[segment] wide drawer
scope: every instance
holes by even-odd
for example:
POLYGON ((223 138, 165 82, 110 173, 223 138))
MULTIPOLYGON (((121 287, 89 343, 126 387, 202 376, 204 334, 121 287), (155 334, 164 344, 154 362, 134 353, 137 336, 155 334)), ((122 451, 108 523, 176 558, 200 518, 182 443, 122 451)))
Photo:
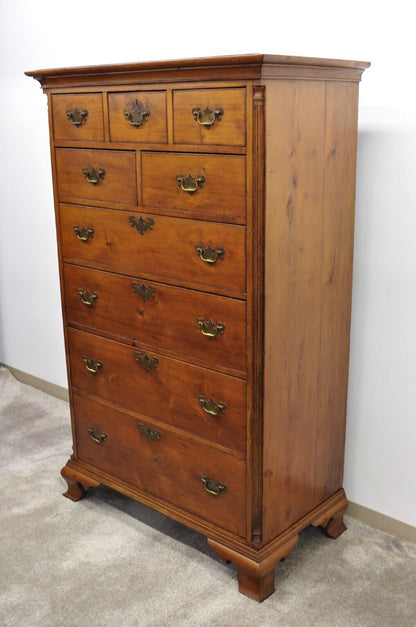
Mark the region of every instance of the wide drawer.
POLYGON ((135 151, 93 150, 59 148, 55 150, 56 157, 58 194, 60 200, 73 199, 79 201, 91 201, 110 202, 133 205, 137 205, 136 158, 135 151))
POLYGON ((138 92, 108 93, 108 104, 111 141, 160 143, 167 141, 166 91, 142 91, 138 92))
POLYGON ((142 343, 154 348, 161 347, 184 357, 189 356, 208 364, 217 364, 245 373, 245 302, 239 300, 143 280, 139 278, 118 275, 64 264, 64 275, 66 311, 68 322, 111 333, 117 336, 142 343))
POLYGON ((104 121, 103 114, 102 93, 96 93, 92 94, 84 93, 71 93, 69 94, 56 94, 52 95, 52 114, 54 139, 58 141, 60 140, 83 141, 104 141, 104 121))
POLYGON ((245 88, 235 88, 233 89, 212 89, 174 90, 173 95, 174 127, 174 142, 180 144, 225 145, 236 146, 244 146, 246 142, 246 115, 245 110, 246 92, 245 88))
POLYGON ((231 216, 238 217, 243 220, 246 213, 246 196, 245 157, 241 156, 197 154, 193 153, 178 154, 173 153, 143 152, 142 157, 142 205, 150 207, 160 207, 194 212, 198 214, 215 214, 215 216, 231 216))
POLYGON ((90 464, 114 477, 127 483, 147 493, 183 509, 234 533, 241 536, 245 536, 245 463, 241 460, 178 436, 96 402, 74 395, 74 409, 77 459, 90 464))
POLYGON ((232 450, 244 457, 246 436, 246 384, 243 380, 158 354, 135 348, 79 330, 68 329, 69 349, 72 385, 79 390, 89 393, 130 410, 162 421, 232 450))
POLYGON ((61 204, 60 209, 62 252, 64 257, 88 261, 128 272, 146 273, 163 279, 180 280, 215 289, 219 286, 244 293, 246 289, 245 227, 233 225, 145 214, 134 214, 123 211, 98 209, 61 204))

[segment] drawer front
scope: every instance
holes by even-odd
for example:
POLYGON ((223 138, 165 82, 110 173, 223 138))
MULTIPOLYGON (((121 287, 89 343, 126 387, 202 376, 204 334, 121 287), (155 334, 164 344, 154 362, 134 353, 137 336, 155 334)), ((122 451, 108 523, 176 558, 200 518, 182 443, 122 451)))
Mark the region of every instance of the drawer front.
POLYGON ((98 209, 61 204, 60 209, 62 252, 64 257, 88 261, 98 264, 104 264, 123 271, 152 274, 160 278, 179 279, 214 289, 219 286, 244 293, 246 289, 245 250, 245 227, 210 222, 143 214, 134 214, 121 211, 98 209))
POLYGON ((104 124, 103 113, 102 94, 80 94, 56 94, 52 95, 52 108, 53 130, 55 140, 88 141, 104 141, 104 124))
POLYGON ((234 216, 244 220, 246 209, 245 159, 241 156, 194 154, 187 153, 183 154, 144 152, 142 156, 142 204, 149 207, 159 207, 210 214, 218 216, 234 216))
POLYGON ((132 347, 78 330, 68 329, 72 385, 76 388, 143 415, 152 417, 235 451, 241 456, 245 456, 246 418, 246 381, 138 348, 132 347))
POLYGON ((174 142, 180 144, 226 145, 235 146, 244 146, 246 142, 246 115, 245 111, 246 93, 244 87, 234 89, 209 89, 187 90, 174 90, 173 95, 174 123, 174 142))
POLYGON ((241 536, 245 536, 245 462, 209 447, 200 445, 158 428, 151 424, 114 410, 93 401, 74 395, 74 406, 77 458, 129 484, 241 536), (208 493, 200 478, 207 483, 207 487, 218 494, 208 493))
POLYGON ((58 192, 60 200, 71 199, 82 201, 89 201, 110 202, 133 205, 137 205, 136 162, 135 152, 108 150, 92 150, 57 148, 56 156, 58 192))
POLYGON ((140 279, 67 265, 63 268, 66 297, 66 311, 68 321, 94 329, 104 331, 154 347, 163 347, 182 356, 189 356, 208 364, 218 364, 245 373, 245 302, 237 299, 218 296, 140 279))
POLYGON ((108 97, 109 121, 110 125, 110 141, 156 143, 167 142, 166 91, 143 91, 141 92, 110 93, 108 97))

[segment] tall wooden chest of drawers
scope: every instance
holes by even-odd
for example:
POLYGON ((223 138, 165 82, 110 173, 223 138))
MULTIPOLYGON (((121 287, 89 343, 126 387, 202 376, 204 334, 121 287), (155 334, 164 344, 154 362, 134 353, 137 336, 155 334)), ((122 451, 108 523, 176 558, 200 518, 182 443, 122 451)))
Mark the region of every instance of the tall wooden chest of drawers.
POLYGON ((237 565, 240 592, 261 601, 274 591, 274 566, 291 552, 301 530, 310 524, 323 527, 332 538, 341 534, 347 501, 342 486, 350 322, 358 84, 367 63, 260 55, 240 56, 27 72, 39 80, 48 97, 52 162, 73 436, 73 454, 61 473, 68 483, 67 497, 78 501, 90 487, 105 484, 205 534, 217 554, 237 565))

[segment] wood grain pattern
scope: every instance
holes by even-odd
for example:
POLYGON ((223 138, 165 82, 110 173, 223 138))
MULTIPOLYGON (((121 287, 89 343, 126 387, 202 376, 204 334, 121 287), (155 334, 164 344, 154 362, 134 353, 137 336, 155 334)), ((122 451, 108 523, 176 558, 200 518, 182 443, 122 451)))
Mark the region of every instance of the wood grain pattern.
POLYGON ((148 207, 164 207, 172 209, 192 210, 204 215, 215 214, 223 216, 224 221, 230 216, 244 217, 246 212, 245 158, 241 156, 199 154, 195 153, 182 154, 170 153, 143 152, 142 157, 142 205, 148 207), (182 190, 178 184, 175 176, 182 175, 186 177, 190 174, 194 177, 205 176, 204 185, 192 195, 182 190))
POLYGON ((245 301, 203 293, 155 282, 144 282, 138 277, 131 277, 88 269, 78 266, 65 265, 64 272, 66 312, 68 322, 77 324, 93 330, 106 331, 126 340, 135 340, 154 348, 164 347, 178 355, 191 357, 214 368, 217 363, 245 375, 245 301), (225 323, 225 332, 214 337, 203 336, 197 321, 199 317, 218 323, 225 323), (132 288, 132 282, 155 288, 155 294, 145 302, 132 288), (79 289, 95 292, 99 295, 97 302, 91 308, 82 303, 78 294, 79 289))
POLYGON ((278 86, 282 104, 270 111, 270 130, 276 128, 276 136, 271 132, 270 141, 279 134, 269 185, 270 194, 266 217, 266 331, 265 446, 264 490, 271 497, 265 496, 265 533, 271 538, 341 488, 345 426, 352 268, 354 186, 357 86, 343 83, 322 84, 305 81, 278 86), (279 172, 279 185, 273 183, 272 174, 279 172), (278 507, 278 502, 285 502, 285 508, 278 507))
POLYGON ((93 140, 100 141, 104 141, 104 124, 102 94, 100 93, 92 94, 84 93, 82 94, 54 94, 52 97, 52 106, 53 132, 55 140, 71 140, 77 142, 93 140), (75 126, 68 120, 67 111, 72 111, 76 109, 88 111, 88 114, 84 122, 79 126, 75 126))
MULTIPOLYGON (((78 458, 136 487, 196 514, 240 536, 245 535, 244 499, 245 463, 229 455, 224 454, 212 448, 199 445, 185 438, 181 438, 166 430, 161 430, 160 439, 152 442, 148 441, 138 428, 142 421, 75 394, 74 401, 78 458), (216 496, 207 493, 200 480, 202 474, 226 484, 226 493, 216 496), (88 426, 107 435, 102 445, 95 443, 91 438, 87 430, 88 426)), ((144 424, 151 428, 158 428, 149 421, 144 424)))
POLYGON ((166 91, 140 91, 138 92, 126 92, 108 93, 108 99, 110 138, 111 141, 143 143, 165 143, 167 139, 166 91), (131 111, 136 100, 140 102, 140 107, 149 111, 149 116, 147 121, 145 121, 137 128, 131 125, 126 119, 124 111, 131 111))
POLYGON ((318 388, 319 392, 318 405, 320 411, 316 439, 316 459, 314 505, 322 502, 342 486, 348 377, 350 323, 352 282, 352 265, 354 230, 357 108, 358 102, 358 85, 348 83, 333 83, 326 86, 326 120, 324 154, 325 160, 324 179, 321 290, 320 358, 318 388))
POLYGON ((61 473, 68 484, 67 497, 76 500, 101 482, 205 534, 219 556, 236 564, 240 592, 260 602, 274 591, 274 567, 291 552, 302 530, 311 523, 335 538, 346 529, 342 518, 348 503, 342 487, 350 320, 358 82, 367 62, 256 54, 238 56, 34 71, 27 73, 40 81, 49 98, 51 148, 74 448, 74 452, 61 473), (150 110, 150 117, 138 130, 128 126, 123 110, 137 98, 150 110), (192 108, 223 107, 224 113, 209 130, 194 121, 192 108), (89 107, 88 123, 67 131, 66 111, 71 104, 89 107), (195 246, 225 249, 224 257, 209 265, 198 257, 195 246), (82 167, 105 168, 105 177, 95 186, 84 179, 82 167), (197 190, 179 188, 178 175, 205 178, 197 190), (205 323, 219 333, 210 338, 200 332, 205 323), (90 228, 88 241, 79 241, 75 231, 90 228), (203 410, 204 397, 214 412, 224 404, 215 417, 203 410))
POLYGON ((369 62, 309 57, 278 55, 249 54, 136 63, 89 66, 91 67, 55 68, 26 72, 26 75, 36 78, 44 88, 75 87, 82 85, 100 85, 108 83, 115 85, 148 83, 153 80, 159 83, 170 81, 221 80, 250 80, 257 81, 269 73, 276 77, 283 76, 287 78, 318 78, 322 80, 340 80, 359 81, 364 70, 370 66, 369 62))
POLYGON ((64 257, 84 262, 89 261, 97 267, 106 267, 114 270, 141 274, 161 280, 167 280, 176 284, 181 281, 206 290, 215 291, 221 286, 222 291, 228 290, 229 294, 242 297, 246 291, 245 257, 246 253, 246 228, 240 226, 155 215, 151 214, 109 210, 74 205, 60 204, 61 236, 64 257), (225 254, 212 264, 202 261, 196 249, 200 245, 206 249, 209 245, 214 250, 223 249, 225 254), (76 238, 73 226, 94 227, 94 235, 86 243, 76 238), (152 228, 142 235, 130 222, 132 215, 138 223, 141 217, 144 221, 153 220, 152 228))
POLYGON ((120 204, 137 205, 136 161, 134 152, 124 151, 94 150, 58 148, 55 153, 56 157, 58 194, 61 201, 87 202, 92 200, 104 203, 110 201, 120 204), (87 181, 83 173, 84 168, 105 169, 105 177, 96 185, 92 184, 87 181))
POLYGON ((246 385, 244 380, 199 367, 140 347, 135 348, 79 330, 68 329, 71 379, 74 388, 126 409, 162 422, 228 449, 240 457, 245 457, 246 437, 246 417, 245 404, 246 385), (215 416, 210 415, 204 410, 199 401, 200 395, 226 404, 226 409, 215 416), (136 351, 158 360, 157 367, 148 372, 138 363, 135 356, 136 351), (101 361, 102 367, 96 375, 87 371, 83 362, 83 356, 101 361))
POLYGON ((242 88, 234 89, 207 89, 177 90, 173 91, 174 135, 174 143, 233 146, 245 146, 246 140, 246 113, 245 108, 246 90, 242 88), (211 128, 205 128, 194 119, 192 112, 195 107, 199 107, 203 112, 207 106, 212 111, 219 107, 224 111, 219 122, 217 120, 211 128))
POLYGON ((265 86, 255 85, 253 89, 253 128, 252 193, 253 203, 251 231, 252 236, 250 256, 251 262, 251 297, 248 303, 250 309, 250 321, 248 337, 251 342, 251 350, 254 357, 251 361, 248 374, 250 398, 249 405, 251 409, 250 416, 250 444, 252 510, 251 515, 251 541, 254 546, 259 547, 263 544, 263 450, 264 442, 263 438, 264 428, 263 422, 264 416, 263 402, 264 396, 264 357, 265 353, 264 336, 265 240, 265 163, 264 159, 265 141, 265 86))
POLYGON ((267 85, 268 97, 266 101, 267 137, 271 158, 266 165, 266 182, 269 191, 266 207, 265 315, 264 466, 264 533, 267 541, 288 527, 313 507, 316 442, 318 411, 326 411, 318 406, 318 375, 320 354, 321 302, 320 274, 322 257, 322 210, 325 122, 325 84, 309 81, 301 82, 287 81, 267 85))

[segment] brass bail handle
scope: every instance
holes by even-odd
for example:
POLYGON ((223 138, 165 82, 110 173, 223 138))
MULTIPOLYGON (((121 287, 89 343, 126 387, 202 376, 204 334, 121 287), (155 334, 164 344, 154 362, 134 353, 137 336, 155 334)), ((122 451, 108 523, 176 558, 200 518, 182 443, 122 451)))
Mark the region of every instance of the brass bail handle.
POLYGON ((105 169, 103 168, 87 167, 82 168, 82 172, 88 183, 95 185, 98 185, 105 177, 105 169))
POLYGON ((148 121, 150 114, 150 110, 146 108, 140 100, 136 99, 131 105, 130 109, 128 108, 124 109, 123 113, 127 122, 131 125, 136 128, 140 128, 144 122, 148 121))
POLYGON ((227 485, 205 475, 201 475, 200 478, 201 483, 205 489, 208 493, 214 496, 219 496, 220 494, 224 494, 227 490, 227 485))
POLYGON ((73 228, 75 234, 78 239, 83 242, 88 242, 90 238, 92 238, 96 230, 92 227, 88 227, 84 226, 74 225, 73 228))
POLYGON ((220 121, 224 112, 223 108, 218 107, 213 110, 206 106, 203 112, 200 107, 195 107, 192 109, 192 113, 196 122, 200 125, 209 130, 217 121, 220 121))
POLYGON ((227 407, 226 403, 219 401, 217 404, 213 398, 208 400, 204 395, 199 395, 198 399, 200 404, 206 413, 210 415, 215 417, 219 415, 220 413, 224 413, 227 407))
POLYGON ((220 322, 216 323, 211 319, 207 321, 201 317, 197 318, 197 323, 200 329, 201 333, 205 336, 213 338, 217 337, 218 334, 223 335, 226 327, 224 323, 220 322))
POLYGON ((202 188, 205 182, 205 177, 202 175, 195 177, 190 173, 187 177, 181 174, 176 175, 176 179, 180 188, 185 192, 189 193, 191 195, 195 193, 198 189, 202 188))
POLYGON ((88 110, 81 108, 76 107, 66 110, 66 114, 68 121, 78 128, 87 121, 88 114, 88 110))
POLYGON ((201 245, 196 245, 195 249, 200 259, 204 262, 208 264, 214 264, 220 259, 224 259, 225 252, 224 248, 219 247, 215 249, 210 246, 204 247, 201 245))
POLYGON ((94 292, 90 292, 89 290, 84 290, 81 288, 77 291, 81 301, 83 304, 89 307, 93 306, 96 301, 97 303, 98 297, 98 293, 94 292))
POLYGON ((86 356, 83 356, 82 359, 83 362, 87 371, 93 374, 97 374, 101 369, 102 371, 103 363, 99 360, 95 360, 86 356))
POLYGON ((107 437, 107 433, 106 432, 102 432, 95 429, 90 426, 87 426, 87 430, 91 438, 94 442, 98 444, 102 444, 106 441, 107 437))

